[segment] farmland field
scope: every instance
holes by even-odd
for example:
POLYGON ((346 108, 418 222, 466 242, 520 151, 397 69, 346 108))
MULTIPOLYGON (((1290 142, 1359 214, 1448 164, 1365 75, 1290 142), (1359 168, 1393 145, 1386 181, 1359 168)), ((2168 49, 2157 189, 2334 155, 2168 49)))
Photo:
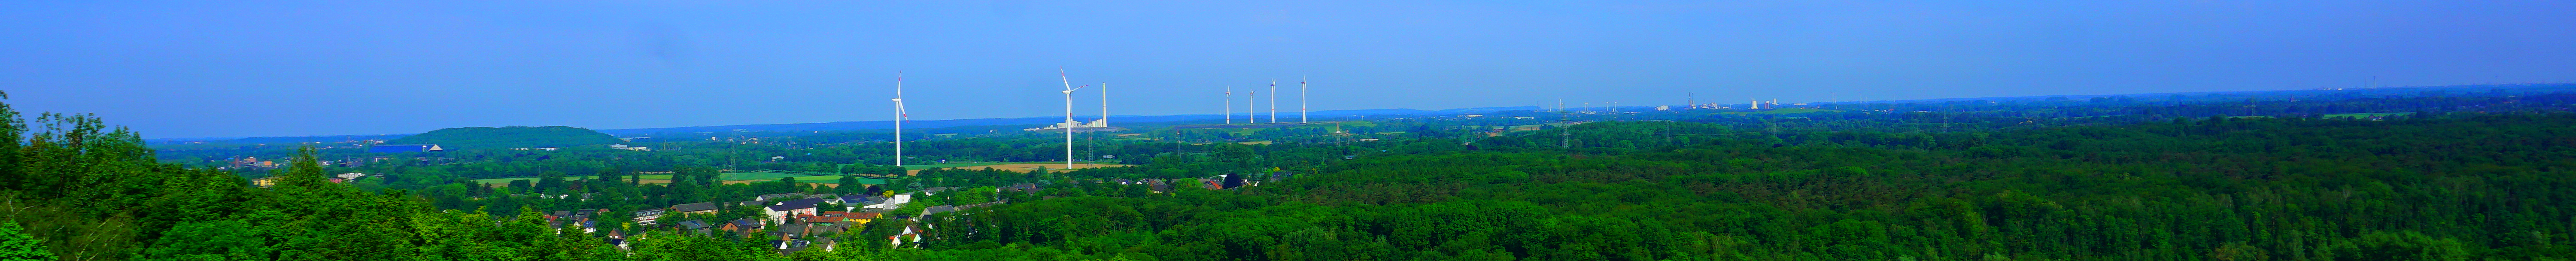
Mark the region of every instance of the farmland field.
POLYGON ((718 179, 726 181, 755 180, 774 180, 786 177, 817 177, 812 175, 772 172, 740 172, 736 173, 722 173, 718 179))
POLYGON ((916 164, 903 166, 909 169, 914 169, 914 170, 930 168, 955 168, 994 165, 1025 163, 1039 163, 1037 162, 965 162, 963 163, 949 163, 927 164, 916 164))
MULTIPOLYGON (((1028 171, 1043 167, 1051 171, 1061 171, 1066 167, 1062 162, 1056 163, 1028 163, 979 166, 977 167, 987 167, 998 170, 1019 171, 1028 171)), ((1073 165, 1072 169, 1110 167, 1121 167, 1129 165, 1117 164, 1078 163, 1073 165)), ((975 170, 981 168, 971 168, 975 170)))

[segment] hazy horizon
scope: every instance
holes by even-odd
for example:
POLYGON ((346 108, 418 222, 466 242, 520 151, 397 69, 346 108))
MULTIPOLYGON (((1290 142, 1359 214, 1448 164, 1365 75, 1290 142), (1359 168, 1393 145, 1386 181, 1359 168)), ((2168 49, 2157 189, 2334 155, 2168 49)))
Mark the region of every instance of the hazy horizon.
MULTIPOLYGON (((1142 2, 1107 4, 1008 1, 901 3, 781 2, 707 4, 654 2, 259 2, 154 3, 0 2, 0 31, 17 36, 0 44, 0 88, 22 112, 93 113, 151 137, 256 137, 412 133, 450 127, 558 125, 610 129, 890 120, 894 75, 904 72, 907 100, 914 120, 1040 117, 1062 113, 1058 67, 1077 85, 1112 83, 1113 115, 1217 114, 1224 86, 1240 91, 1280 80, 1280 91, 1293 93, 1300 77, 1312 77, 1314 110, 1536 106, 1562 97, 1568 103, 1678 104, 1687 92, 1703 102, 1736 103, 1755 98, 1795 102, 2308 89, 2346 87, 2576 82, 2576 26, 2576 3, 2560 1, 2430 2, 1995 2, 1887 3, 1850 1, 1389 3, 1375 2, 1226 3, 1142 2)), ((1075 93, 1077 112, 1097 111, 1097 88, 1075 93)), ((1281 115, 1295 112, 1297 95, 1282 95, 1281 115)))

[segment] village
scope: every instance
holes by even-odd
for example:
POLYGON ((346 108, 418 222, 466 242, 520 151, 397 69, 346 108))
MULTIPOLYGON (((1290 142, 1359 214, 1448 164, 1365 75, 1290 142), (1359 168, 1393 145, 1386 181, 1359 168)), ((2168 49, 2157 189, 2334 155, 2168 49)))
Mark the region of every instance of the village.
MULTIPOLYGON (((901 193, 889 191, 873 195, 816 193, 785 193, 758 195, 747 201, 687 203, 630 212, 635 229, 603 227, 609 209, 554 210, 541 212, 548 227, 564 233, 574 230, 603 237, 608 244, 627 250, 632 239, 640 239, 647 230, 669 231, 692 236, 711 236, 766 240, 768 247, 783 255, 810 249, 833 250, 845 240, 884 240, 890 247, 916 247, 926 238, 922 235, 937 227, 915 222, 906 222, 884 238, 855 238, 854 234, 867 228, 871 222, 894 220, 914 221, 918 219, 1008 203, 997 199, 978 199, 981 203, 956 205, 932 203, 924 198, 959 192, 980 196, 1010 193, 1038 194, 1048 186, 1040 183, 1017 183, 1006 187, 936 187, 901 193)), ((1101 179, 1076 182, 1120 186, 1136 186, 1154 194, 1171 193, 1175 185, 1210 190, 1220 190, 1256 186, 1297 176, 1293 171, 1271 171, 1267 173, 1242 175, 1228 174, 1192 179, 1101 179)), ((545 198, 583 200, 589 195, 540 195, 545 198)))

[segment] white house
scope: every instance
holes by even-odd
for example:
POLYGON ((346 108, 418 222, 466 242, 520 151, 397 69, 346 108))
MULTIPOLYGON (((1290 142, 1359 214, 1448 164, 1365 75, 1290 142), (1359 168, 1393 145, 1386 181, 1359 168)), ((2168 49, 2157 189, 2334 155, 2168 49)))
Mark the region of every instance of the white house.
POLYGON ((783 223, 797 215, 812 215, 817 214, 817 204, 823 201, 820 199, 802 199, 790 201, 780 202, 778 205, 768 206, 765 211, 768 216, 775 222, 783 223))
POLYGON ((863 207, 867 209, 887 210, 899 208, 910 201, 912 194, 897 194, 887 199, 883 202, 878 204, 873 204, 863 207))

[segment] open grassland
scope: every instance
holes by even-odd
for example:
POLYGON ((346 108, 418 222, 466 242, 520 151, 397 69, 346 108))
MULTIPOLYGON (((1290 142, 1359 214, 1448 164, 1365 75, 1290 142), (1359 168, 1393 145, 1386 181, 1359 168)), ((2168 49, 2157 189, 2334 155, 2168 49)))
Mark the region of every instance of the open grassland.
MULTIPOLYGON (((1044 168, 1050 171, 1062 171, 1067 169, 1065 164, 1059 162, 1057 163, 1033 163, 1007 164, 980 166, 964 169, 972 169, 991 168, 997 170, 1020 171, 1027 171, 1044 168)), ((1084 163, 1073 164, 1072 169, 1098 168, 1107 167, 1118 167, 1129 166, 1122 164, 1106 164, 1084 163)))
POLYGON ((719 180, 729 181, 748 180, 774 180, 787 177, 816 177, 812 175, 790 173, 770 172, 741 172, 739 173, 724 173, 719 176, 719 180))
POLYGON ((949 163, 927 164, 919 164, 905 165, 906 168, 914 170, 932 168, 958 168, 978 166, 998 165, 1007 164, 1034 163, 1044 163, 1042 162, 963 162, 961 163, 949 163))

